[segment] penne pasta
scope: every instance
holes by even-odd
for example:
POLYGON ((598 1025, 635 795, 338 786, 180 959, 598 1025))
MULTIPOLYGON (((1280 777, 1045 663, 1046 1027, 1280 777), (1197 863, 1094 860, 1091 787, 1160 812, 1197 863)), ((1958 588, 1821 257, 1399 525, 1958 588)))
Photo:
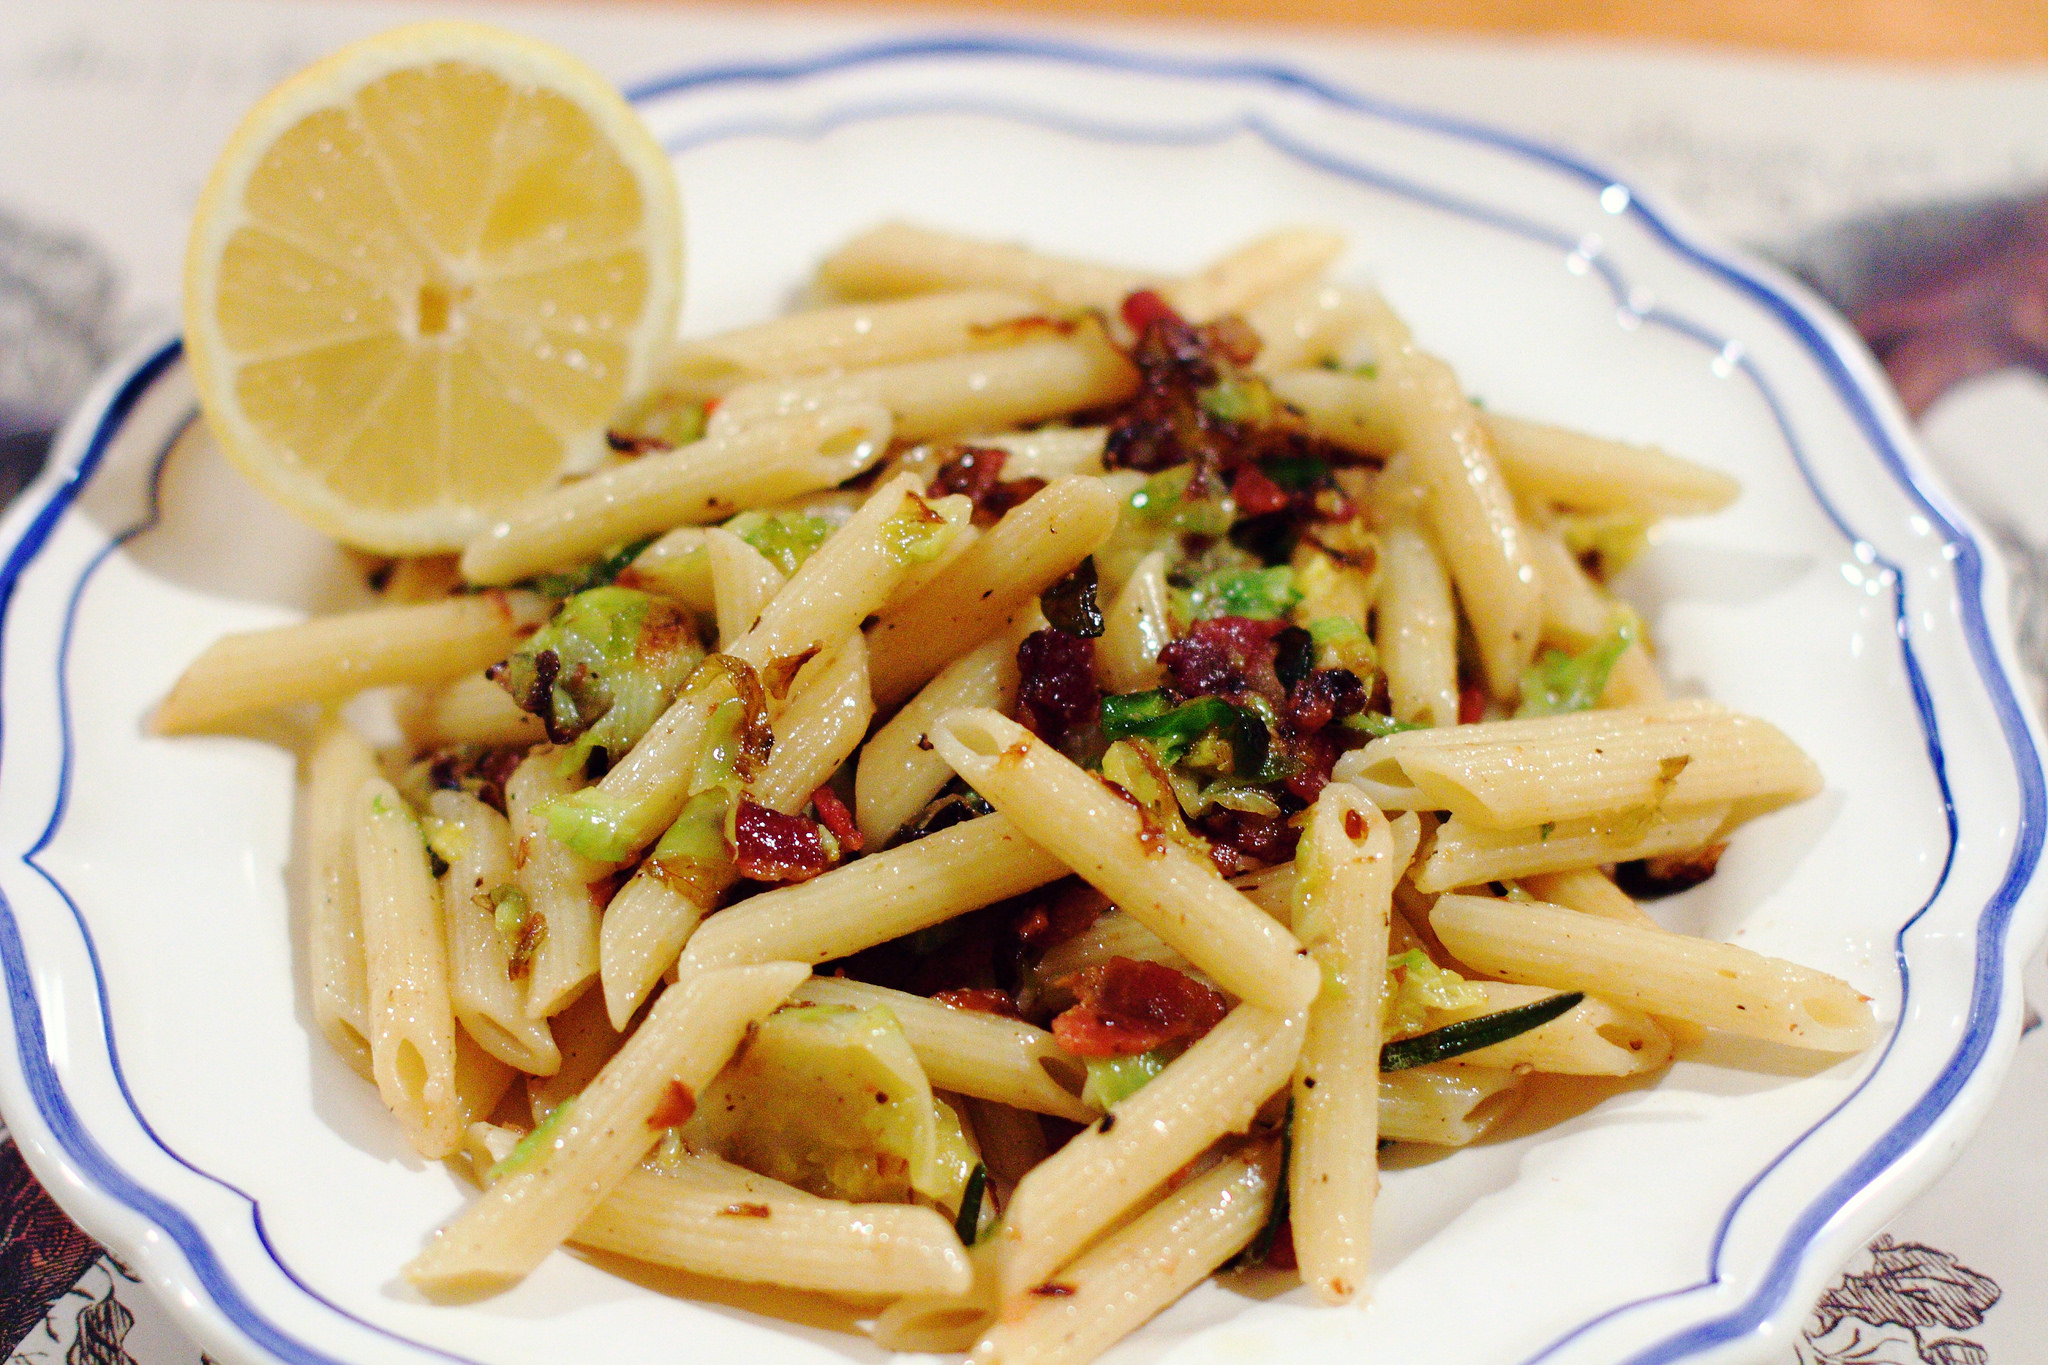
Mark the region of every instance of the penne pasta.
POLYGON ((1405 723, 1430 727, 1455 725, 1459 717, 1456 610, 1449 579, 1427 534, 1415 523, 1404 520, 1386 524, 1381 533, 1383 575, 1377 599, 1377 641, 1389 691, 1393 715, 1405 723))
POLYGON ((1544 873, 1648 858, 1700 848, 1714 841, 1728 825, 1731 807, 1723 804, 1665 809, 1646 806, 1621 815, 1559 821, 1517 830, 1494 830, 1454 816, 1438 827, 1430 853, 1412 878, 1416 891, 1430 893, 1544 873))
POLYGON ((722 520, 740 511, 838 484, 862 472, 883 454, 894 434, 888 412, 878 404, 853 402, 753 423, 742 429, 722 426, 691 445, 618 464, 534 499, 472 541, 462 553, 462 573, 472 583, 499 584, 569 565, 612 547, 685 524, 722 520))
POLYGON ((1046 624, 1035 603, 1026 605, 1002 629, 946 666, 869 739, 861 753, 855 784, 855 809, 861 834, 868 843, 879 848, 905 826, 953 779, 952 769, 934 748, 928 734, 945 712, 968 706, 1008 711, 1014 705, 1019 677, 1016 654, 1023 638, 1046 624))
POLYGON ((428 809, 436 828, 431 844, 438 847, 449 865, 441 883, 449 961, 449 989, 457 1021, 485 1052, 529 1075, 549 1075, 559 1069, 562 1060, 546 1022, 528 1015, 525 980, 532 964, 527 960, 514 967, 513 950, 521 941, 524 918, 513 865, 510 825, 506 818, 469 793, 445 790, 433 792, 428 809), (498 927, 501 910, 507 927, 498 927))
POLYGON ((1631 511, 1653 517, 1710 513, 1730 504, 1739 492, 1739 483, 1724 473, 1671 455, 1654 446, 1630 445, 1524 419, 1489 413, 1482 418, 1503 473, 1518 495, 1590 511, 1631 511))
POLYGON ((692 938, 679 967, 684 976, 716 967, 771 960, 829 961, 930 926, 967 911, 1020 894, 1066 875, 1066 865, 1025 837, 1010 820, 996 814, 971 820, 828 872, 816 879, 766 892, 719 913, 692 938))
POLYGON ((315 619, 290 626, 232 634, 219 639, 186 669, 149 721, 154 734, 177 735, 206 730, 251 713, 304 702, 338 701, 369 687, 408 683, 439 683, 482 668, 505 655, 549 614, 549 604, 530 592, 504 592, 457 597, 424 604, 380 608, 315 619))
MULTIPOLYGON (((1673 1041, 1654 1019, 1637 1009, 1589 996, 1561 1017, 1500 1043, 1462 1054, 1449 1063, 1455 1067, 1537 1071, 1560 1074, 1626 1076, 1657 1070, 1670 1061, 1673 1041)), ((1557 993, 1544 987, 1478 981, 1486 997, 1484 1004, 1432 1012, 1431 1028, 1537 1003, 1557 993)))
POLYGON ((1521 1100, 1520 1077, 1509 1070, 1437 1065, 1388 1073, 1381 1077, 1378 1111, 1378 1132, 1385 1139, 1454 1147, 1469 1145, 1510 1114, 1521 1100))
POLYGON ((417 820, 390 782, 373 776, 361 782, 351 800, 368 992, 369 1039, 374 1073, 380 1095, 412 1145, 423 1156, 437 1159, 453 1151, 461 1138, 461 1118, 456 1087, 456 1027, 448 990, 448 973, 441 904, 417 820))
POLYGON ((704 545, 712 581, 718 639, 723 648, 741 639, 785 581, 785 575, 762 554, 737 535, 722 528, 710 528, 705 535, 704 545))
POLYGON ((887 302, 819 308, 679 345, 662 364, 651 387, 693 402, 720 396, 740 385, 762 379, 871 367, 1011 344, 1030 335, 1029 327, 1017 326, 1042 311, 1039 303, 1018 293, 989 289, 966 289, 887 302))
POLYGON ((991 288, 1021 292, 1054 309, 1096 308, 1112 313, 1132 290, 1143 287, 1146 279, 1139 273, 1047 256, 1020 246, 988 242, 893 221, 860 234, 826 258, 819 268, 819 281, 828 291, 847 299, 875 299, 967 288, 991 288))
POLYGON ((1445 809, 1469 824, 1499 831, 1530 829, 1545 823, 1630 812, 1741 801, 1746 816, 1817 793, 1820 777, 1810 760, 1775 726, 1706 701, 1683 700, 1652 707, 1600 710, 1407 732, 1376 740, 1340 761, 1335 776, 1355 783, 1384 809, 1445 809))
POLYGON ((1312 1006, 1293 1082, 1292 1158, 1288 1177, 1296 1254, 1303 1280, 1325 1303, 1347 1302, 1362 1288, 1369 1265, 1373 1206, 1377 1188, 1379 1058, 1393 883, 1401 872, 1385 817, 1356 791, 1331 783, 1314 803, 1296 858, 1294 926, 1324 974, 1323 989, 1312 1006))
POLYGON ((374 1080, 371 1042, 372 1028, 355 844, 357 819, 355 796, 365 782, 379 774, 374 754, 345 721, 329 715, 316 736, 308 763, 304 861, 308 915, 308 955, 313 1019, 325 1039, 360 1076, 374 1080))
POLYGON ((402 694, 395 705, 396 718, 409 743, 416 752, 463 745, 525 748, 546 741, 545 729, 539 718, 520 708, 507 691, 478 672, 463 675, 440 687, 414 687, 402 694))
POLYGON ((725 395, 711 417, 707 439, 734 438, 753 426, 810 413, 880 409, 888 413, 894 439, 915 442, 1041 422, 1121 401, 1133 391, 1137 379, 1127 360, 1091 324, 1072 327, 1069 335, 1006 347, 851 371, 842 375, 769 380, 736 388, 725 395))
POLYGON ((540 924, 526 985, 526 1009, 532 1019, 545 1019, 571 1002, 597 973, 602 886, 605 869, 577 855, 554 836, 548 826, 548 810, 575 788, 560 772, 560 752, 544 747, 522 762, 505 785, 513 848, 516 887, 540 924))
POLYGON ((1829 1052, 1855 1052, 1869 1045, 1877 1028, 1869 1000, 1841 979, 1741 947, 1588 916, 1539 902, 1519 903, 1452 894, 1438 899, 1429 920, 1448 950, 1481 971, 1507 980, 1563 990, 1581 990, 1646 1011, 1777 1043, 1829 1052))
POLYGON ((1162 292, 1175 309, 1191 321, 1204 322, 1231 313, 1244 313, 1266 299, 1287 292, 1321 275, 1345 250, 1343 235, 1326 229, 1299 227, 1271 232, 1225 254, 1194 275, 1167 286, 1162 292))
POLYGON ((975 1365, 1081 1365, 1144 1323, 1242 1249, 1264 1225, 1277 1189, 1272 1160, 1262 1153, 1236 1155, 1171 1193, 1059 1274, 1058 1292, 1037 1296, 1017 1314, 1004 1316, 975 1346, 968 1359, 975 1365))

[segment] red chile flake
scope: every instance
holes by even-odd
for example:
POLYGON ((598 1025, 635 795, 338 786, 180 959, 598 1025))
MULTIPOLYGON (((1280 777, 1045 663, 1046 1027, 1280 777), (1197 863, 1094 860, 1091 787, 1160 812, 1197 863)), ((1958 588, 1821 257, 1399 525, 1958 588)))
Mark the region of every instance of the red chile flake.
POLYGON ((825 870, 829 863, 818 823, 771 810, 743 798, 735 814, 734 849, 736 869, 745 877, 760 881, 783 882, 808 880, 825 870))
POLYGON ((828 786, 817 789, 812 796, 812 804, 821 822, 833 835, 844 852, 858 852, 864 847, 864 838, 857 826, 853 816, 834 790, 828 786))
POLYGON ((1181 972, 1157 963, 1114 957, 1109 962, 1063 977, 1055 984, 1075 995, 1078 1002, 1053 1020, 1052 1031, 1058 1044, 1070 1053, 1086 1057, 1128 1056, 1149 1051, 1170 1042, 1201 1037, 1223 1019, 1229 1007, 1220 993, 1181 972))
POLYGON ((1122 303, 1120 311, 1124 322, 1135 333, 1142 333, 1147 327, 1158 322, 1186 326, 1177 313, 1157 291, 1141 290, 1128 295, 1122 303))
POLYGON ((1363 838, 1367 830, 1367 822, 1361 812, 1354 808, 1345 810, 1343 817, 1343 828, 1346 836, 1355 841, 1363 838))
POLYGON ((1232 496, 1240 513, 1246 516, 1257 516, 1287 510, 1292 504, 1292 496, 1256 467, 1248 465, 1239 470, 1232 484, 1232 496))
POLYGON ((1467 680, 1461 683, 1458 708, 1458 724, 1478 723, 1484 719, 1487 698, 1483 687, 1475 680, 1467 680))
POLYGON ((681 1081, 672 1080, 660 1104, 648 1120, 648 1128, 653 1129, 663 1129, 680 1126, 688 1122, 694 1114, 696 1107, 695 1097, 690 1088, 681 1081))
POLYGON ((1046 1282, 1033 1287, 1029 1292, 1033 1297, 1050 1298, 1060 1298, 1072 1296, 1077 1292, 1075 1286, 1058 1282, 1046 1282))

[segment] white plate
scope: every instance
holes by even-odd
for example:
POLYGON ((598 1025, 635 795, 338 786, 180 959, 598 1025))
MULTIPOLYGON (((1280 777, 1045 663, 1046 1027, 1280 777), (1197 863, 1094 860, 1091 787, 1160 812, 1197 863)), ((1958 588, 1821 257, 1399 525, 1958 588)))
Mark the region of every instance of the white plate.
MULTIPOLYGON (((2012 686, 1999 572, 1931 483, 1884 383, 1845 329, 1779 277, 1699 238, 1602 173, 1514 138, 1375 103, 1286 71, 988 40, 922 42, 682 76, 639 94, 689 189, 692 332, 777 312, 828 245, 881 218, 900 215, 1076 254, 1179 270, 1276 223, 1333 222, 1356 243, 1341 273, 1378 281, 1478 396, 1500 408, 1668 445, 1739 474, 1747 495, 1728 513, 1676 527, 1632 578, 1675 680, 1777 721, 1820 761, 1827 793, 1743 831, 1713 881, 1666 907, 1674 922, 1843 974, 1877 999, 1888 1037, 1867 1056, 1820 1068, 1750 1053, 1746 1070, 1688 1064, 1542 1129, 1390 1174, 1381 1206, 1373 1307, 1359 1314, 1207 1284, 1124 1348, 1122 1358, 1209 1362, 1312 1358, 1480 1365, 1780 1358, 1825 1275, 1942 1166, 1991 1096, 2019 1023, 2015 962, 2043 928, 2040 746, 2012 686)), ((299 911, 287 891, 294 781, 290 755, 250 739, 148 740, 139 722, 187 660, 216 635, 354 601, 341 556, 245 492, 196 434, 175 349, 158 350, 107 379, 6 526, 0 773, 1 1102, 33 1167, 68 1210, 144 1272, 219 1357, 288 1362, 829 1360, 877 1354, 816 1305, 771 1320, 729 1288, 694 1303, 561 1255, 512 1293, 464 1307, 431 1307, 397 1284, 395 1270, 465 1195, 452 1175, 407 1153, 370 1092, 319 1044, 305 1016, 299 911)))

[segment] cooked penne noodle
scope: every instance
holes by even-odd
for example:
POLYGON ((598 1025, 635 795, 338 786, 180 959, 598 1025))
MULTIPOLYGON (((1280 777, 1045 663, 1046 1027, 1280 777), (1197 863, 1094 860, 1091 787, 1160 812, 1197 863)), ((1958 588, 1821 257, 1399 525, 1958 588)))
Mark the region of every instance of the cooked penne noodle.
POLYGON ((882 1005, 897 1020, 933 1086, 1013 1107, 1086 1123, 1098 1114, 1075 1097, 1083 1080, 1081 1063, 1058 1047, 1049 1032, 1018 1020, 949 1005, 904 992, 854 981, 817 977, 801 986, 792 998, 802 1002, 843 1005, 858 1009, 882 1005))
POLYGON ((754 799, 770 809, 794 814, 852 757, 867 732, 874 713, 868 670, 868 655, 864 639, 856 632, 806 667, 796 679, 789 704, 776 720, 777 742, 754 784, 754 799))
POLYGON ((741 384, 769 378, 871 367, 1011 344, 1030 335, 1028 328, 1010 326, 1042 313, 1042 304, 1017 293, 988 289, 965 289, 888 302, 871 302, 809 310, 677 346, 663 362, 650 387, 694 401, 720 396, 741 384))
POLYGON ((951 768, 934 748, 928 733, 945 712, 964 707, 985 707, 1007 712, 1014 705, 1019 678, 1016 653, 1023 638, 1046 624, 1036 604, 1027 602, 1006 627, 953 660, 868 740, 861 752, 855 780, 855 810, 862 837, 878 849, 918 814, 954 776, 951 768))
POLYGON ((1725 802, 1710 805, 1664 809, 1645 806, 1625 814, 1554 822, 1517 830, 1497 830, 1472 824, 1456 815, 1439 826, 1431 851, 1411 880, 1418 891, 1430 893, 1542 873, 1648 858, 1699 848, 1714 841, 1728 825, 1731 809, 1725 802))
MULTIPOLYGON (((823 1199, 707 1154, 687 1153, 660 1156, 630 1170, 567 1238, 572 1244, 707 1276, 859 1298, 959 1293, 969 1286, 972 1270, 952 1228, 938 1211, 916 1206, 823 1199)), ((479 1180, 514 1151, 521 1135, 515 1130, 477 1123, 465 1139, 479 1180)))
POLYGON ((1652 1013, 1783 1044, 1829 1052, 1855 1052, 1867 1046, 1875 1036, 1876 1022, 1869 1000, 1840 978, 1733 945, 1597 918, 1539 902, 1510 902, 1466 895, 1440 897, 1429 920, 1450 953, 1490 976, 1562 990, 1581 990, 1652 1013))
POLYGON ((1724 473, 1669 454, 1654 446, 1631 445, 1525 419, 1490 413, 1482 418, 1503 473, 1516 494, 1589 511, 1631 511, 1654 517, 1711 513, 1731 503, 1741 490, 1737 481, 1724 473))
MULTIPOLYGON (((1644 1012, 1590 995, 1565 1015, 1500 1043, 1460 1055, 1451 1061, 1452 1066, 1582 1075, 1627 1076, 1660 1069, 1671 1059, 1672 1039, 1644 1012)), ((1484 1004, 1431 1012, 1431 1028, 1537 1003, 1557 994, 1546 987, 1476 981, 1487 997, 1484 1004)))
POLYGON ((1271 232, 1225 254, 1197 273, 1165 287, 1163 295, 1188 321, 1203 322, 1231 313, 1244 313, 1266 299, 1289 291, 1318 276, 1343 253, 1346 244, 1342 234, 1327 229, 1298 227, 1271 232))
POLYGON ((369 1039, 379 1093, 416 1151, 435 1160, 453 1151, 460 1141, 461 1123, 455 1080, 456 1025, 448 991, 448 969, 440 900, 417 819, 391 784, 378 776, 361 782, 351 800, 368 991, 369 1039))
POLYGON ((1405 723, 1432 727, 1453 725, 1458 721, 1457 622, 1450 581, 1427 534, 1415 522, 1404 520, 1388 524, 1381 530, 1382 577, 1377 599, 1377 642, 1395 717, 1405 723))
POLYGON ((1378 739, 1340 760, 1334 775, 1359 786, 1383 809, 1444 809, 1471 824, 1504 831, 1615 813, 1741 801, 1745 816, 1812 795, 1820 790, 1820 776, 1809 758, 1773 725, 1702 700, 1682 700, 1651 707, 1599 710, 1406 732, 1378 739))
MULTIPOLYGON (((995 1321, 997 1306, 993 1271, 996 1243, 985 1236, 966 1252, 973 1281, 965 1291, 956 1294, 907 1296, 881 1310, 868 1330, 871 1337, 882 1349, 899 1352, 938 1353, 969 1351, 995 1321)), ((1026 1116, 1035 1127, 1036 1116, 1026 1116)))
POLYGON ((1282 388, 1294 380, 1292 372, 1323 373, 1315 368, 1328 363, 1342 364, 1357 359, 1349 354, 1355 339, 1370 323, 1369 297, 1359 291, 1317 282, 1275 292, 1246 309, 1244 317, 1261 338, 1262 345, 1253 365, 1266 375, 1283 401, 1290 401, 1282 388))
POLYGON ((417 751, 471 744, 486 747, 528 747, 546 740, 544 725, 537 717, 519 707, 505 690, 479 672, 468 673, 438 688, 414 687, 402 694, 395 707, 396 718, 409 744, 417 751))
POLYGON ((762 423, 803 414, 879 407, 890 415, 894 439, 915 442, 1042 422, 1121 401, 1136 388, 1136 372, 1094 325, 1079 325, 1069 335, 1007 347, 851 371, 843 375, 761 381, 729 391, 715 410, 708 425, 711 439, 732 436, 762 423))
POLYGON ((1122 1214, 1225 1133, 1245 1131, 1259 1107, 1287 1083, 1301 1050, 1306 1023, 1303 1014, 1278 1015, 1251 1004, 1242 1004, 1139 1091, 1120 1102, 1103 1122, 1085 1130, 1025 1176, 997 1232, 1000 1297, 1007 1312, 1122 1214))
MULTIPOLYGON (((1171 639, 1165 553, 1157 550, 1141 559, 1124 583, 1105 616, 1105 626, 1096 648, 1096 670, 1102 682, 1112 692, 1142 691, 1159 686, 1166 674, 1157 657, 1171 639)), ((962 703, 995 705, 999 703, 962 703)))
POLYGON ((993 815, 974 819, 827 872, 811 881, 776 888, 732 906, 705 923, 691 940, 679 967, 685 977, 710 968, 771 960, 830 961, 1038 887, 1066 875, 1067 866, 1029 840, 1008 818, 993 815))
POLYGON ((510 583, 544 570, 562 568, 614 546, 685 524, 721 520, 749 508, 836 485, 862 472, 884 453, 894 433, 887 410, 872 402, 851 402, 748 424, 745 428, 719 427, 689 446, 615 465, 534 499, 472 541, 461 557, 464 577, 476 584, 510 583))
POLYGON ((1243 1248, 1264 1225, 1276 1191, 1275 1163, 1264 1153, 1235 1156, 1172 1192, 1060 1273, 1057 1293, 1036 1296, 1015 1315, 1006 1314, 977 1344, 968 1359, 974 1365, 1082 1365, 1153 1317, 1243 1248))
POLYGON ((317 1027, 339 1055, 364 1079, 374 1079, 370 1038, 372 1029, 355 845, 357 818, 355 798, 363 783, 379 774, 374 754, 346 722, 332 715, 324 719, 309 758, 305 804, 305 883, 308 912, 308 951, 312 1012, 317 1027))
POLYGON ((945 578, 888 610, 868 632, 871 677, 877 708, 886 711, 900 704, 945 667, 963 649, 983 641, 1026 604, 1072 570, 1113 532, 1119 512, 1118 501, 1098 479, 1075 476, 1053 482, 1011 511, 958 560, 945 578))
POLYGON ((735 643, 748 631, 785 581, 784 573, 751 545, 725 528, 712 528, 706 531, 704 544, 712 578, 718 640, 722 648, 735 643))
POLYGON ((420 1288, 445 1293, 499 1286, 522 1277, 562 1243, 649 1151, 663 1131, 651 1121, 671 1109, 687 1108, 730 1056, 750 1027, 771 1013, 809 972, 800 964, 780 963, 711 973, 664 993, 635 1033, 581 1094, 552 1116, 544 1137, 517 1168, 507 1172, 453 1220, 403 1269, 407 1279, 420 1288))
POLYGON ((492 592, 317 618, 289 626, 231 634, 219 639, 188 667, 149 721, 154 734, 177 735, 209 729, 247 714, 304 702, 339 701, 366 688, 396 684, 436 684, 482 668, 501 658, 551 614, 552 606, 544 599, 527 592, 492 592))
POLYGON ((1017 724, 990 710, 957 711, 944 718, 931 738, 962 778, 1023 831, 1174 947, 1233 996, 1282 1012, 1301 1009, 1315 996, 1321 974, 1291 934, 1223 881, 1211 864, 1148 828, 1135 806, 1017 724))
POLYGON ((1055 309, 1095 308, 1114 313, 1128 293, 1145 285, 1147 277, 1136 272, 1053 257, 1011 244, 995 243, 893 221, 861 233, 829 256, 819 267, 818 281, 834 294, 847 299, 873 299, 969 288, 991 288, 1021 292, 1055 309))
POLYGON ((1598 868, 1582 868, 1565 871, 1534 874, 1520 880, 1524 889, 1536 899, 1606 919, 1655 927, 1657 922, 1598 868))
POLYGON ((1393 884, 1401 871, 1385 817, 1357 791, 1332 783, 1319 793, 1297 852, 1293 925, 1324 974, 1323 988, 1309 1012, 1306 1034, 1293 1079, 1292 1158, 1289 1175, 1295 1251, 1303 1280, 1325 1303, 1346 1303, 1362 1288, 1369 1265, 1377 1169, 1379 1059, 1393 884))
POLYGON ((530 1018, 545 1019, 570 1003, 598 971, 599 889, 606 869, 574 853, 552 835, 548 826, 548 809, 575 788, 559 771, 561 756, 558 750, 544 747, 522 762, 506 782, 507 807, 514 844, 513 861, 517 888, 543 925, 527 979, 526 1008, 530 1018))
POLYGON ((1469 1145, 1511 1112, 1521 1102, 1520 1077, 1511 1071, 1439 1064, 1383 1074, 1379 1085, 1378 1130, 1381 1138, 1453 1147, 1469 1145))
MULTIPOLYGON (((522 962, 516 978, 507 933, 499 928, 495 918, 508 888, 517 891, 508 819, 465 791, 432 792, 428 811, 442 831, 435 842, 443 847, 448 866, 442 889, 449 961, 450 995, 458 1023, 485 1051, 527 1074, 548 1075, 560 1068, 561 1058, 547 1023, 528 1015, 524 977, 528 964, 522 962)), ((512 939, 518 937, 521 923, 516 900, 508 920, 512 939)))

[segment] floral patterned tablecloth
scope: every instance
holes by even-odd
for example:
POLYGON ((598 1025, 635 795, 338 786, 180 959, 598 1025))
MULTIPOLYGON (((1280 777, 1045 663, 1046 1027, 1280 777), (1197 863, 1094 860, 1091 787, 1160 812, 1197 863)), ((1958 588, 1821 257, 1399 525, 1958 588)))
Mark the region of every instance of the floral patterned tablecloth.
MULTIPOLYGON (((1519 52, 1485 46, 1260 36, 1264 48, 1361 86, 1530 130, 1622 165, 1798 272, 1846 312, 1887 367, 1940 466, 2007 555, 2022 653, 2039 701, 2048 696, 2048 137, 2048 75, 1932 75, 1582 48, 1519 52)), ((339 42, 417 14, 415 9, 360 0, 311 6, 214 0, 182 5, 93 0, 67 6, 0 0, 0 126, 43 134, 0 139, 0 503, 31 475, 66 405, 123 340, 173 318, 184 219, 213 151, 239 114, 274 80, 339 42)), ((2048 1339, 2048 1270, 2037 1192, 2048 1188, 2048 1033, 2032 1009, 2013 1072, 1986 1123, 1953 1168, 1842 1271, 1787 1351, 1790 1365, 2032 1365, 2048 1339)), ((204 1359, 130 1273, 51 1203, 0 1128, 0 1361, 14 1365, 186 1365, 204 1359)), ((513 21, 580 50, 622 80, 674 63, 648 54, 685 53, 695 60, 796 34, 805 47, 874 34, 878 21, 727 11, 520 8, 513 21)), ((2025 981, 2030 1002, 2048 1002, 2048 960, 2036 953, 2025 981)), ((1214 42, 1194 33, 1152 31, 1148 43, 1214 42)))

